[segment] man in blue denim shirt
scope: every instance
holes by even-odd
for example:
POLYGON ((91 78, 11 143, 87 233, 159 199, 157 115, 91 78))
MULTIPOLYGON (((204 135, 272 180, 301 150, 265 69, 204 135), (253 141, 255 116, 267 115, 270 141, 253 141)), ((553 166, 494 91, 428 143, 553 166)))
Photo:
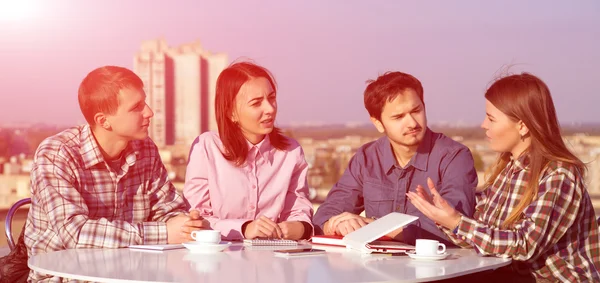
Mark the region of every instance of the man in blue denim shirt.
POLYGON ((416 238, 426 238, 439 240, 447 244, 451 244, 433 222, 426 217, 409 202, 406 194, 409 190, 414 192, 417 185, 427 186, 427 178, 431 178, 444 199, 465 215, 471 216, 474 210, 477 176, 470 149, 442 134, 433 132, 427 126, 423 96, 423 88, 419 80, 408 74, 397 72, 389 72, 369 82, 364 94, 364 102, 371 120, 379 132, 387 135, 362 146, 350 161, 347 169, 329 193, 325 201, 318 209, 314 217, 315 233, 329 235, 345 235, 370 223, 375 219, 392 212, 398 212, 419 216, 419 220, 387 235, 413 245, 416 238), (366 217, 358 216, 364 210, 366 217))

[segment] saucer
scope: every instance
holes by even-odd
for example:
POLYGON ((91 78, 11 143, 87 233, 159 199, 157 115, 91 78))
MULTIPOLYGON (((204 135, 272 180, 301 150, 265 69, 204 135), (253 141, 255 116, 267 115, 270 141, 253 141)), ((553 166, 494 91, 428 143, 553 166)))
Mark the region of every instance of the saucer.
POLYGON ((441 254, 435 255, 418 255, 414 252, 416 251, 409 251, 405 253, 413 259, 420 260, 440 260, 444 259, 450 255, 450 254, 446 252, 441 254))
POLYGON ((232 243, 230 242, 220 242, 219 244, 215 244, 199 243, 194 241, 192 242, 182 243, 190 252, 197 253, 213 253, 220 252, 229 247, 232 243))

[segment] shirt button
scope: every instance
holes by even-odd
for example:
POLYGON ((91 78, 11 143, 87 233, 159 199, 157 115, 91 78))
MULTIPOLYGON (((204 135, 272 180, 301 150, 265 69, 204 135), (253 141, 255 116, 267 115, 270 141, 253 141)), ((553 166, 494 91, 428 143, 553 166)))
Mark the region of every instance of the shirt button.
POLYGON ((249 208, 252 210, 255 208, 254 205, 250 205, 249 208))
POLYGON ((256 189, 256 185, 252 185, 252 188, 255 189, 256 189))
POLYGON ((400 211, 401 207, 399 204, 396 208, 396 211, 400 211))

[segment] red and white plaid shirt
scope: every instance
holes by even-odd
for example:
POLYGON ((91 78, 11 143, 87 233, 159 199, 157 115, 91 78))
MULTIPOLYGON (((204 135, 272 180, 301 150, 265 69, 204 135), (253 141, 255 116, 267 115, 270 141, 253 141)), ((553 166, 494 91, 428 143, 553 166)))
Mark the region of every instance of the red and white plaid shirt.
MULTIPOLYGON (((68 129, 43 141, 36 151, 31 176, 31 188, 32 202, 25 228, 25 240, 29 256, 56 250, 83 248, 120 248, 136 244, 167 244, 166 220, 186 211, 186 207, 183 199, 169 180, 156 146, 151 139, 130 142, 123 152, 120 161, 112 166, 105 161, 89 126, 85 125, 68 129)), ((32 271, 29 276, 29 280, 60 281, 60 278, 52 278, 32 271)))
POLYGON ((480 254, 508 257, 513 258, 515 271, 533 273, 537 280, 547 280, 565 282, 600 282, 600 232, 593 207, 582 176, 574 166, 559 162, 551 162, 540 178, 538 196, 524 211, 512 229, 502 229, 501 225, 516 206, 522 197, 527 184, 531 177, 529 156, 523 156, 508 163, 492 185, 479 194, 473 219, 463 216, 459 224, 456 235, 448 229, 442 228, 452 241, 463 247, 475 247, 480 254))

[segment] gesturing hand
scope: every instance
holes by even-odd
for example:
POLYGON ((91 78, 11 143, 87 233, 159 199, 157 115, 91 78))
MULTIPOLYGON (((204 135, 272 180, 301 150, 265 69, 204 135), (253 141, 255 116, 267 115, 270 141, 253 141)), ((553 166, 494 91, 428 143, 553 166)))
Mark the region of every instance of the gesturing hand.
POLYGON ((432 197, 431 199, 422 186, 418 185, 415 192, 408 192, 407 195, 412 204, 427 217, 449 229, 454 229, 459 222, 461 215, 453 207, 449 205, 445 199, 443 199, 437 190, 432 180, 428 177, 427 182, 432 197))

